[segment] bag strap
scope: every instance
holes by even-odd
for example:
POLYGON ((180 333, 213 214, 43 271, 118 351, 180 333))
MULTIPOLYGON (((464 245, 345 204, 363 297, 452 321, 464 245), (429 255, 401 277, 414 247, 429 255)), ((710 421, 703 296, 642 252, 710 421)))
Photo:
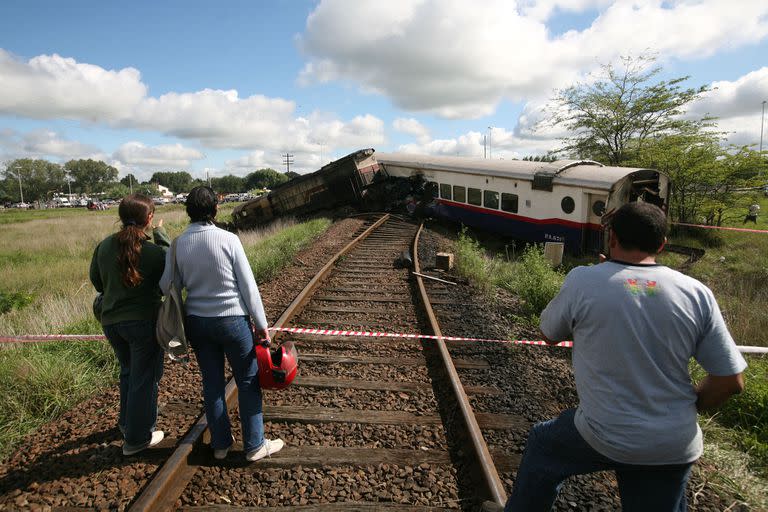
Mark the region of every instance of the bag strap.
POLYGON ((173 240, 171 247, 171 284, 175 286, 176 268, 176 246, 178 238, 173 240))

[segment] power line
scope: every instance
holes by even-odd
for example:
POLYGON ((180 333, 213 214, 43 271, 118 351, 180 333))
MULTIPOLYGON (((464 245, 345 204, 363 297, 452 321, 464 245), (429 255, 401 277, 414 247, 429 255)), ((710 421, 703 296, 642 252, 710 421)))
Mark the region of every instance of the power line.
POLYGON ((281 155, 283 158, 283 164, 286 165, 286 174, 290 172, 290 167, 294 162, 293 157, 294 159, 294 155, 287 153, 285 155, 281 155))

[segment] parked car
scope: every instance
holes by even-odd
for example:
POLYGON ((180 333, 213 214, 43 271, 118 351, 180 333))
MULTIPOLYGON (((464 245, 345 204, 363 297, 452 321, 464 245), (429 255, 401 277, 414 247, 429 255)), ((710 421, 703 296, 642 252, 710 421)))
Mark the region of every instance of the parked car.
POLYGON ((12 206, 15 208, 23 209, 27 209, 31 206, 27 203, 23 202, 18 202, 20 203, 16 203, 12 206))

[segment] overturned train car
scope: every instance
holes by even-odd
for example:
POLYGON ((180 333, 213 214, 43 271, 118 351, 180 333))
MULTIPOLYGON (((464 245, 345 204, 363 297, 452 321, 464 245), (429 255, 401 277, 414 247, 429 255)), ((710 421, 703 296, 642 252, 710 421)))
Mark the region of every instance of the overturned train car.
POLYGON ((366 195, 365 191, 371 184, 382 179, 382 171, 375 159, 373 149, 363 149, 332 162, 315 172, 297 177, 275 188, 267 194, 240 205, 233 210, 233 223, 238 230, 251 229, 277 218, 290 215, 303 215, 317 211, 346 205, 357 206, 366 195))
POLYGON ((534 242, 563 242, 570 253, 595 252, 603 250, 606 242, 604 222, 619 206, 632 201, 643 201, 656 204, 666 212, 670 186, 668 177, 656 170, 607 166, 588 160, 564 160, 553 162, 537 162, 376 153, 377 160, 391 178, 411 178, 422 175, 434 197, 431 209, 434 215, 488 231, 534 242))

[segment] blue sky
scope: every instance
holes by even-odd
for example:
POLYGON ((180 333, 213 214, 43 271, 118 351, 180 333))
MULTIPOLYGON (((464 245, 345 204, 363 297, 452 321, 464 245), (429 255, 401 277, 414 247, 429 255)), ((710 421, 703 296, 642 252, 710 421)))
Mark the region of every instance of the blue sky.
POLYGON ((712 0, 520 0, 490 0, 480 3, 461 0, 220 2, 178 1, 151 2, 37 1, 0 2, 0 162, 23 156, 57 161, 94 156, 145 179, 156 170, 187 170, 196 176, 246 173, 266 165, 282 170, 281 153, 293 153, 297 171, 308 172, 357 148, 484 157, 483 138, 490 136, 493 158, 516 158, 557 148, 563 130, 534 128, 552 91, 586 78, 599 64, 651 50, 657 54, 665 78, 690 74, 690 86, 708 84, 717 87, 691 109, 691 115, 715 114, 734 144, 759 144, 762 99, 768 98, 768 1, 739 0, 738 4, 712 0))

